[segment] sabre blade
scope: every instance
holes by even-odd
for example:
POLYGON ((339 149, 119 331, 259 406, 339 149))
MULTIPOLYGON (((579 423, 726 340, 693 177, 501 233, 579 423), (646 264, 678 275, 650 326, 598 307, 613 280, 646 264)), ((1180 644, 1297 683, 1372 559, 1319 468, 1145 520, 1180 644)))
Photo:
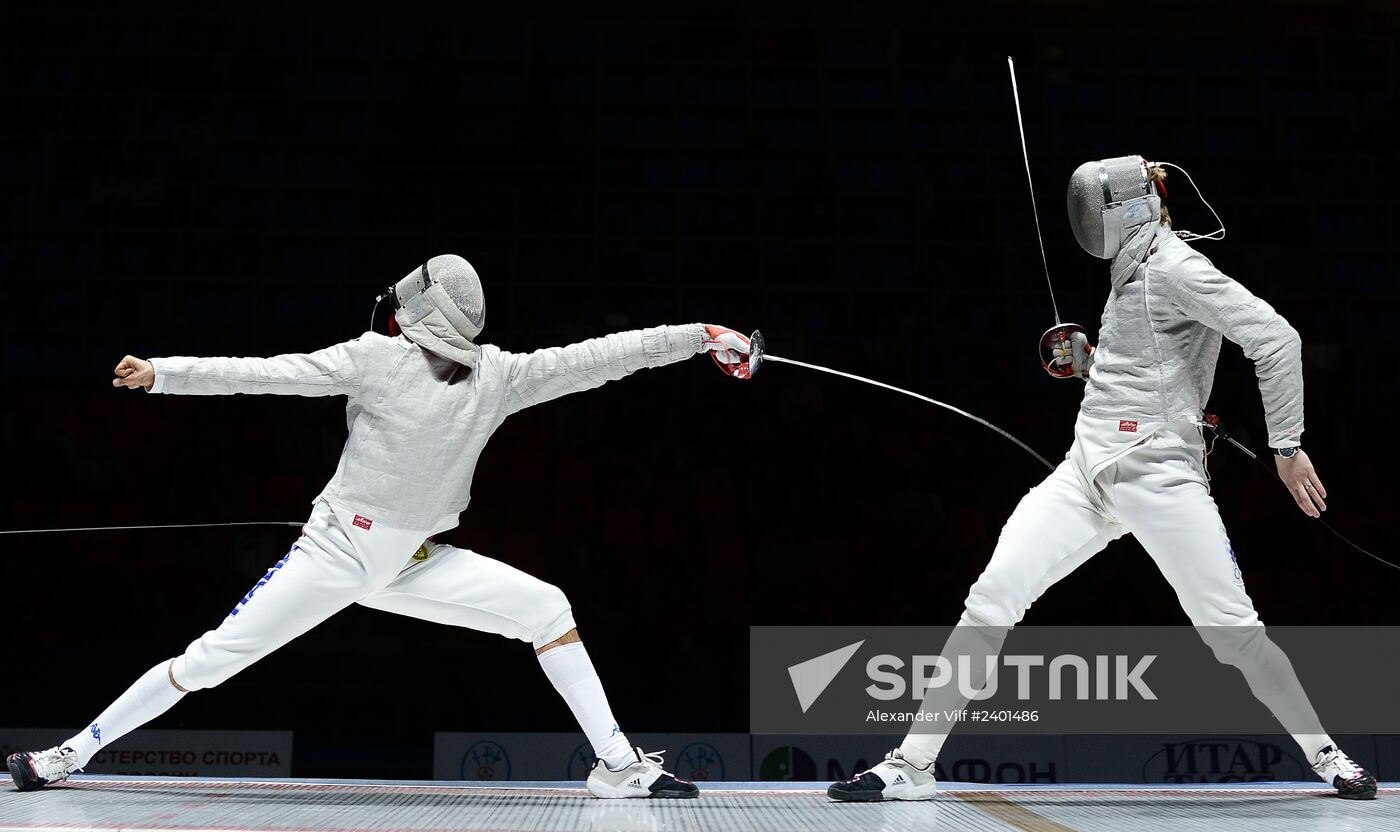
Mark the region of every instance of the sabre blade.
POLYGON ((53 528, 0 530, 0 535, 7 535, 107 531, 152 530, 254 526, 276 526, 297 527, 305 525, 305 521, 238 521, 230 522, 176 524, 132 525, 53 528))
POLYGON ((896 392, 945 409, 969 419, 990 429, 1011 441, 1034 457, 1053 472, 1055 466, 1025 443, 1008 432, 984 419, 951 405, 914 392, 858 375, 782 357, 767 353, 763 360, 792 365, 846 378, 896 392))
POLYGON ((1018 129, 1022 146, 1025 166, 1039 245, 1048 288, 1052 302, 1056 326, 1060 325, 1061 321, 1052 285, 1039 221, 1032 180, 1029 165, 1027 145, 1025 138, 1013 59, 1008 55, 1008 63, 1017 117, 1018 129))

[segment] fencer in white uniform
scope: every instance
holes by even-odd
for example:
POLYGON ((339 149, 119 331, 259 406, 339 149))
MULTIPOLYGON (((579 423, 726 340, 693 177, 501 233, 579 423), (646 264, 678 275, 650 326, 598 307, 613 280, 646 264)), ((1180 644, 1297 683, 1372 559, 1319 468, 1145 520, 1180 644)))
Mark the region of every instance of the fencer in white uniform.
MULTIPOLYGON (((1172 231, 1162 205, 1165 171, 1134 155, 1084 164, 1072 175, 1067 204, 1076 238, 1089 254, 1111 261, 1111 291, 1103 314, 1097 350, 1081 335, 1061 342, 1056 355, 1087 381, 1071 449, 1057 469, 1023 498, 1003 528, 990 562, 970 590, 961 619, 944 647, 944 657, 997 655, 1007 633, 1041 594, 1121 535, 1134 535, 1172 586, 1185 612, 1220 661, 1238 667, 1255 696, 1280 720, 1320 776, 1346 798, 1369 799, 1376 795, 1376 779, 1348 758, 1325 733, 1285 654, 1264 633, 1206 480, 1201 424, 1223 336, 1240 345, 1255 365, 1279 472, 1303 511, 1314 517, 1325 508, 1325 490, 1299 442, 1304 427, 1300 335, 1268 304, 1222 273, 1172 231)), ((927 799, 936 793, 934 766, 949 724, 931 717, 916 724, 902 744, 875 767, 828 789, 836 800, 927 799)), ((984 672, 966 684, 931 688, 921 708, 929 715, 963 709, 968 702, 958 689, 979 690, 986 681, 984 672)))
POLYGON ((733 331, 698 324, 641 329, 521 355, 474 342, 484 323, 484 298, 476 271, 460 256, 435 257, 394 285, 394 337, 373 333, 316 352, 263 358, 155 358, 148 362, 129 356, 118 365, 114 385, 182 395, 273 394, 346 397, 349 434, 333 478, 314 501, 311 516, 297 541, 235 605, 219 625, 191 643, 182 655, 159 662, 76 736, 48 751, 13 754, 7 762, 17 786, 27 791, 67 777, 118 738, 163 713, 188 692, 214 687, 350 604, 502 635, 532 644, 546 674, 570 707, 598 757, 587 786, 598 797, 694 797, 697 787, 664 771, 660 757, 633 747, 615 720, 562 590, 483 554, 435 542, 431 537, 456 526, 469 501, 473 471, 488 439, 508 416, 530 406, 708 351, 733 374, 742 375, 749 341, 733 331))

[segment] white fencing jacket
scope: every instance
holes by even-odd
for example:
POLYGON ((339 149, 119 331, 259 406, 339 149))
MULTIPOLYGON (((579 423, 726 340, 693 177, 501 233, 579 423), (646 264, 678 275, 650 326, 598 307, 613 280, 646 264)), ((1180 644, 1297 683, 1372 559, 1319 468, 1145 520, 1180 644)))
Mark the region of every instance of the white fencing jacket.
POLYGON ((436 533, 453 527, 469 502, 474 469, 487 440, 509 414, 570 393, 591 389, 639 370, 677 362, 699 352, 705 336, 703 324, 635 330, 521 355, 484 344, 475 370, 424 350, 402 335, 392 338, 372 332, 311 354, 289 354, 269 358, 171 357, 150 359, 156 371, 152 393, 200 395, 238 394, 346 395, 349 436, 333 477, 318 497, 390 528, 436 533))
POLYGON ((1211 391, 1223 336, 1238 344, 1255 365, 1272 448, 1299 446, 1304 424, 1301 340, 1295 329, 1267 303, 1224 274, 1164 226, 1158 226, 1142 261, 1116 269, 1080 411, 1070 459, 1088 484, 1113 461, 1139 444, 1194 446, 1199 442, 1197 428, 1211 391))

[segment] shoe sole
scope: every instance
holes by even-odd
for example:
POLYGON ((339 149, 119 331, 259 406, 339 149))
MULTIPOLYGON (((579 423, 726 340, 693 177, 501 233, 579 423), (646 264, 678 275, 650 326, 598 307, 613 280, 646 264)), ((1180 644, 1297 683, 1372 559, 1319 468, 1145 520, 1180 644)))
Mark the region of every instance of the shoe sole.
POLYGON ((688 799, 698 798, 699 790, 687 791, 672 789, 662 789, 648 794, 634 793, 622 793, 611 790, 605 794, 600 794, 591 787, 587 789, 591 796, 597 799, 688 799))
POLYGON ((907 787, 894 795, 887 795, 882 791, 847 791, 839 790, 834 786, 830 786, 827 795, 829 799, 841 802, 869 802, 902 801, 911 802, 935 799, 938 793, 936 786, 925 793, 909 794, 911 790, 907 787))
POLYGON ((637 791, 625 791, 618 787, 603 783, 596 783, 589 781, 586 785, 586 789, 592 797, 599 799, 693 799, 699 797, 699 789, 686 790, 677 788, 661 788, 651 793, 641 793, 637 791))
POLYGON ((840 802, 880 802, 885 800, 883 793, 878 791, 844 791, 838 790, 830 786, 827 793, 829 799, 840 802))
POLYGON ((7 761, 7 766, 17 791, 31 791, 41 789, 47 782, 35 782, 39 779, 34 776, 32 770, 28 770, 27 764, 20 755, 12 755, 7 761))

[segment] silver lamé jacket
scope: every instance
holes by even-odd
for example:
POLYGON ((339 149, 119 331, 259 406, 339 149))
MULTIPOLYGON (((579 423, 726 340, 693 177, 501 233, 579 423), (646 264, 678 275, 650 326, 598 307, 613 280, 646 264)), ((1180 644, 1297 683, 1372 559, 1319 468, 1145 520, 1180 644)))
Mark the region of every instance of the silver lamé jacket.
POLYGON ((1198 423, 1211 392, 1222 336, 1240 345, 1255 365, 1272 448, 1298 446, 1304 426, 1304 403, 1300 337, 1294 328, 1267 303, 1215 268, 1208 259, 1160 225, 1143 242, 1146 250, 1127 263, 1114 262, 1112 290, 1104 310, 1098 343, 1081 407, 1081 416, 1112 422, 1129 419, 1143 424, 1198 423))
POLYGON ((475 370, 428 352, 402 335, 393 338, 373 333, 309 354, 289 354, 269 358, 175 357, 151 359, 156 375, 152 392, 199 395, 238 394, 346 395, 349 435, 335 474, 318 498, 392 528, 436 533, 452 527, 469 502, 474 469, 487 440, 509 414, 569 393, 595 388, 639 370, 673 363, 698 353, 704 338, 703 324, 634 330, 522 355, 484 344, 475 370))

